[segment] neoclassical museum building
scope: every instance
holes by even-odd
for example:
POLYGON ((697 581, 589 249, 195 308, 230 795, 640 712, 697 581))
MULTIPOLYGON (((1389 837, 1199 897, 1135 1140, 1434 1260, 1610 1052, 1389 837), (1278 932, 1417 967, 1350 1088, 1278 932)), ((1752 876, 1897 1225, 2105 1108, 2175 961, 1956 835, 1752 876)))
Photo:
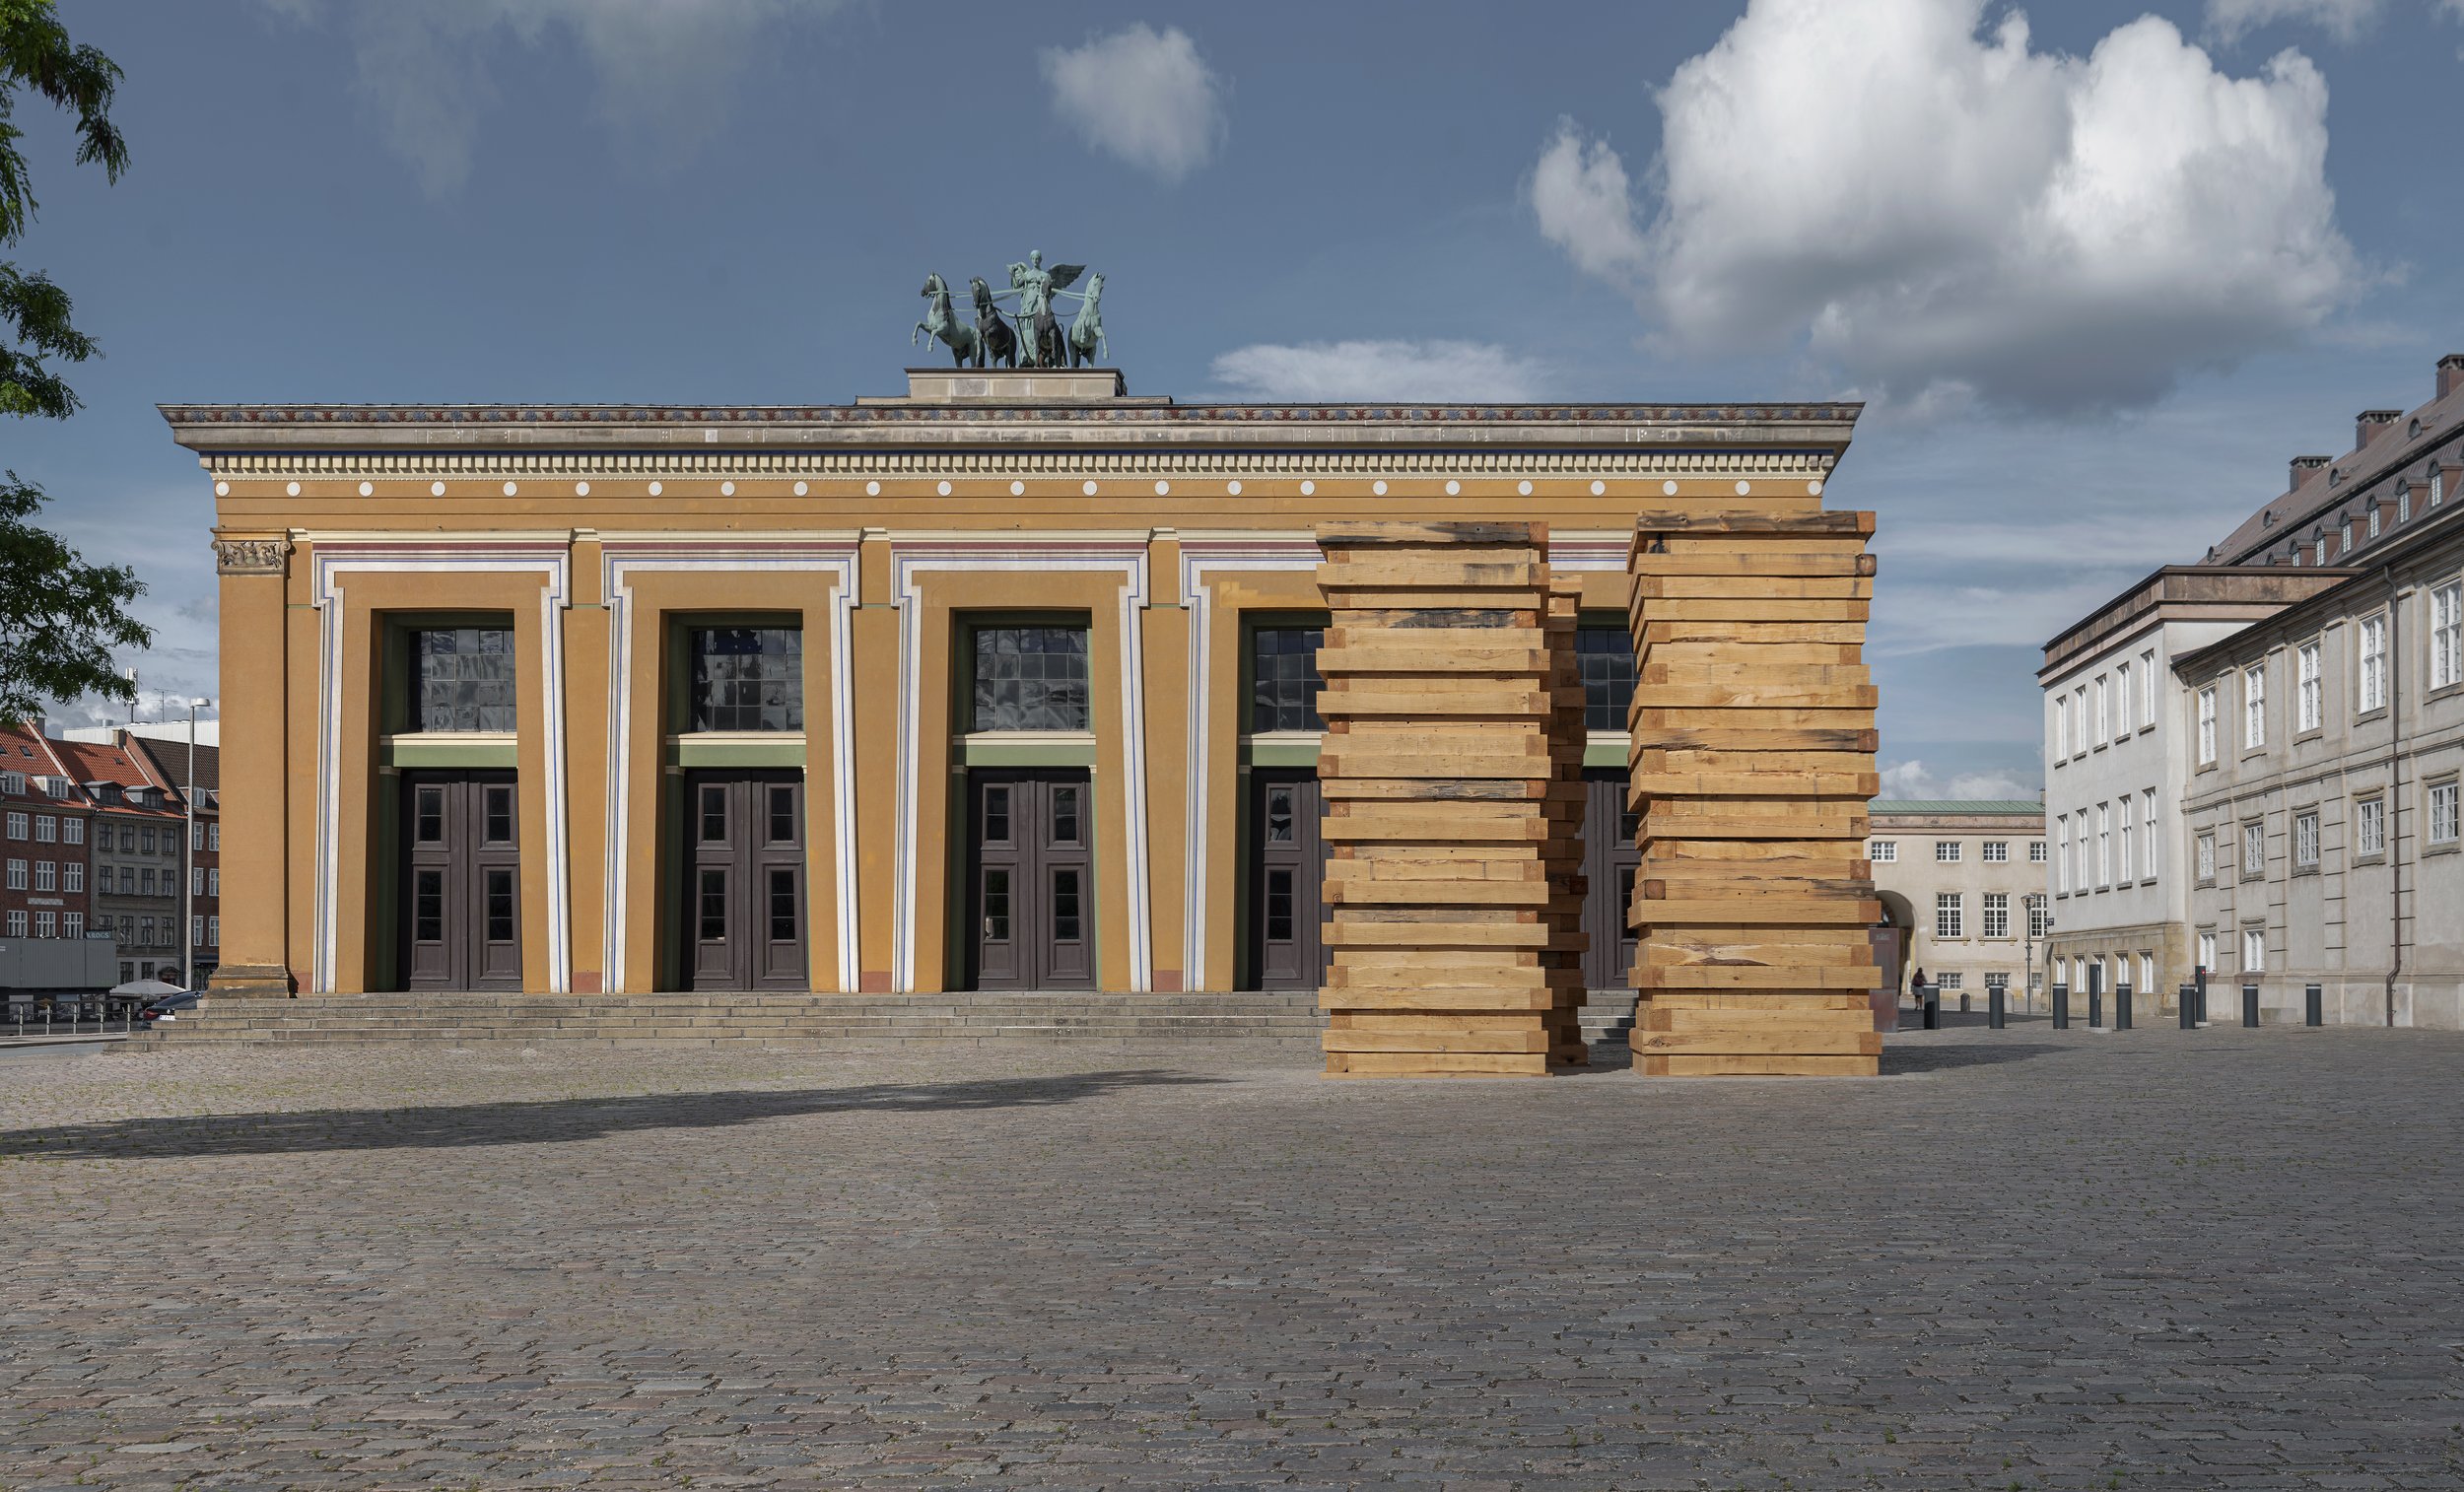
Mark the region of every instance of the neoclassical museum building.
POLYGON ((1809 512, 1850 440, 1856 405, 1192 405, 1129 393, 1117 371, 912 371, 903 394, 812 407, 170 405, 164 414, 213 485, 222 637, 223 949, 215 988, 255 994, 472 988, 582 994, 713 989, 876 992, 962 989, 1225 990, 1315 986, 1322 970, 1315 650, 1325 620, 1313 524, 1335 519, 1544 520, 1553 571, 1580 575, 1593 805, 1585 826, 1594 985, 1623 986, 1634 831, 1624 809, 1632 663, 1626 560, 1638 509, 1809 512))

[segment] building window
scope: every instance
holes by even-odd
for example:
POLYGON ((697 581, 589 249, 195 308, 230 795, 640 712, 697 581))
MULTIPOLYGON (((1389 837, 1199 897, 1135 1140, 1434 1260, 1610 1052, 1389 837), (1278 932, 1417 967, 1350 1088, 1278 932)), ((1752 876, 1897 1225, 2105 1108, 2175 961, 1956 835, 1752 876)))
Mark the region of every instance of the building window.
POLYGON ((2115 678, 2114 740, 2126 737, 2131 731, 2132 699, 2131 676, 2132 664, 2126 660, 2117 666, 2115 678))
POLYGON ((689 674, 686 730, 694 732, 797 732, 804 728, 804 676, 801 630, 797 628, 688 628, 689 674))
POLYGON ((2451 779, 2443 782, 2430 784, 2428 789, 2428 813, 2427 842, 2432 846, 2456 844, 2459 837, 2458 810, 2458 781, 2451 779))
POLYGON ((2153 725, 2156 718, 2156 653, 2152 648, 2140 654, 2140 679, 2141 697, 2140 719, 2143 726, 2153 725))
POLYGON ((2070 755, 2071 728, 2070 702, 2068 694, 2056 696, 2055 705, 2056 761, 2058 765, 2070 755))
POLYGON ((2130 800, 2126 796, 2118 805, 2118 839, 2116 864, 2117 883, 2126 884, 2133 878, 2134 852, 2133 819, 2130 800))
POLYGON ((2051 927, 2050 911, 2043 896, 2037 895, 2025 898, 2028 937, 2041 939, 2047 936, 2051 927))
POLYGON ((2263 928, 2246 928, 2242 934, 2242 972, 2252 974, 2263 972, 2266 966, 2266 941, 2263 928))
POLYGON ((148 896, 156 895, 156 873, 153 867, 149 866, 143 868, 140 872, 140 884, 142 894, 148 896))
POLYGON ((85 840, 85 828, 83 819, 68 818, 63 825, 63 843, 82 846, 85 840))
POLYGON ((117 940, 123 943, 133 943, 135 936, 135 919, 131 915, 123 914, 116 917, 117 940))
POLYGON ((34 843, 56 843, 58 821, 56 815, 35 815, 33 822, 34 843))
POLYGON ((207 946, 219 948, 219 916, 210 916, 207 919, 207 946))
MULTIPOLYGON (((1323 643, 1323 627, 1260 627, 1251 631, 1252 709, 1249 728, 1256 733, 1278 731, 1324 731, 1316 701, 1322 682, 1315 657, 1323 643)), ((1629 662, 1627 691, 1630 697, 1632 669, 1629 662)))
POLYGON ((2112 884, 2112 842, 2110 804, 2100 802, 2097 806, 2096 821, 2095 863, 2096 872, 2095 885, 2100 889, 2108 887, 2112 884))
POLYGON ((2432 508, 2438 507, 2442 503, 2444 490, 2443 471, 2433 469, 2429 478, 2429 506, 2432 508))
POLYGON ((1993 939, 2008 938, 2010 934, 2009 893, 1982 893, 1982 936, 1993 939))
POLYGON ((2294 818, 2294 865, 2301 868, 2316 868, 2319 858, 2319 818, 2314 810, 2296 814, 2294 818))
POLYGON ((2297 652, 2297 706, 2298 729, 2303 732, 2320 729, 2322 722, 2320 664, 2320 645, 2315 642, 2302 644, 2297 652))
POLYGON ((2144 790, 2142 796, 2142 876, 2149 879, 2156 878, 2159 867, 2158 843, 2156 818, 2156 790, 2150 787, 2144 790))
POLYGON ((1874 841, 1869 844, 1869 860, 1878 863, 1891 863, 1897 860, 1897 847, 1894 841, 1874 841))
POLYGON ((972 729, 976 731, 1087 731, 1092 728, 1087 629, 1081 627, 985 627, 974 634, 975 664, 972 729))
POLYGON ((136 830, 134 825, 123 823, 119 828, 118 840, 121 852, 134 853, 136 848, 136 830))
POLYGON ((2385 657, 2386 620, 2382 614, 2361 620, 2360 627, 2360 710, 2364 712, 2382 708, 2386 702, 2385 657))
POLYGON ((1944 991, 1956 992, 1963 988, 1963 974, 1959 972, 1951 972, 1940 975, 1935 982, 1936 987, 1944 991))
POLYGON ((2071 861, 2069 820, 2067 815, 2057 815, 2055 829, 2055 841, 2061 851, 2054 864, 2055 887, 2057 894, 2067 894, 2070 890, 2070 873, 2071 861))
POLYGON ((21 910, 13 910, 7 913, 8 936, 22 938, 28 935, 28 914, 21 910))
POLYGON ((7 889, 21 891, 28 889, 28 861, 21 858, 9 858, 6 863, 6 881, 7 889))
POLYGON ((1616 626, 1579 626, 1576 636, 1577 662, 1585 693, 1587 730, 1620 734, 1628 729, 1629 708, 1635 691, 1637 675, 1634 644, 1628 629, 1616 626))
POLYGON ((190 945, 193 947, 204 946, 204 919, 202 916, 191 916, 190 920, 190 945))
POLYGON ((516 728, 513 634, 510 628, 466 627, 411 630, 407 635, 409 729, 420 732, 468 732, 513 733, 516 728))
POLYGON ((150 946, 155 943, 155 919, 151 915, 138 917, 140 945, 150 946))
POLYGON ((2246 668, 2242 674, 2245 721, 2244 732, 2244 745, 2246 749, 2263 747, 2266 741, 2265 720, 2265 666, 2261 663, 2246 668))
POLYGON ((218 821, 208 826, 208 841, 207 848, 209 851, 218 852, 220 848, 220 830, 218 821))
POLYGON ((2396 521, 2400 524, 2408 520, 2411 514, 2410 487, 2406 485, 2399 485, 2396 489, 2396 521))
POLYGON ((1963 893, 1957 892, 1937 893, 1937 921, 1936 938, 1941 939, 1958 939, 1964 937, 1963 922, 1963 893))
POLYGON ((190 849, 201 850, 205 849, 204 837, 205 827, 203 823, 191 821, 189 828, 190 849))
POLYGON ((2027 855, 2029 863, 2046 863, 2048 858, 2047 844, 2043 839, 2029 842, 2027 855))
POLYGON ((189 878, 190 882, 189 893, 192 897, 204 895, 204 870, 200 867, 191 866, 189 878))
POLYGON ((136 871, 134 866, 123 864, 118 867, 119 892, 123 895, 136 895, 136 871))
POLYGON ((2009 842, 1983 842, 1981 856, 1983 861, 1991 863, 2004 863, 2009 861, 2009 842))
POLYGON ((2213 932, 2201 932, 2197 939, 2197 967, 2212 973, 2216 973, 2217 945, 2217 935, 2213 932))
POLYGON ((2359 799, 2356 804, 2356 853, 2360 856, 2375 856, 2383 853, 2385 847, 2385 804, 2382 797, 2359 799))
POLYGON ((2432 590, 2430 611, 2430 686, 2434 689, 2464 682, 2464 581, 2452 580, 2432 590))
POLYGON ((2263 822, 2251 822, 2243 826, 2242 860, 2240 871, 2242 879, 2254 879, 2263 875, 2265 866, 2264 828, 2263 822))
POLYGON ((2153 952, 2144 951, 2139 954, 2140 992, 2147 993, 2154 991, 2156 981, 2156 967, 2153 952))
POLYGON ((64 936, 71 939, 79 939, 85 936, 85 913, 72 911, 64 914, 64 936))
POLYGON ((2214 685, 2200 689, 2197 698, 2197 726, 2198 760, 2202 766, 2216 763, 2218 751, 2218 691, 2214 685))
POLYGON ((220 894, 219 881, 219 867, 210 867, 206 872, 206 896, 218 898, 220 894))
POLYGON ((2101 743, 2108 738, 2110 714, 2108 681, 2104 675, 2097 675, 2093 681, 2094 695, 2093 734, 2090 738, 2092 743, 2101 743))
POLYGON ((23 841, 29 838, 29 814, 12 811, 7 814, 7 839, 15 841, 23 841))
POLYGON ((2216 839, 2213 833, 2202 833, 2195 840, 2196 877, 2203 882, 2213 882, 2216 872, 2216 839))
POLYGON ((2011 979, 2007 972, 1988 972, 1985 976, 1985 985, 1988 991, 1998 991, 2007 992, 2011 979))
POLYGON ((57 890, 57 878, 56 861, 36 861, 34 866, 34 882, 33 889, 36 891, 48 892, 57 890))
POLYGON ((81 894, 85 888, 85 864, 81 861, 69 861, 63 865, 63 891, 81 894))
POLYGON ((1935 857, 1937 862, 1948 863, 1960 861, 1962 856, 1962 848, 1960 842, 1951 841, 1940 841, 1935 844, 1935 857))
POLYGON ((140 842, 143 853, 156 853, 156 835, 154 829, 149 826, 140 830, 140 842))

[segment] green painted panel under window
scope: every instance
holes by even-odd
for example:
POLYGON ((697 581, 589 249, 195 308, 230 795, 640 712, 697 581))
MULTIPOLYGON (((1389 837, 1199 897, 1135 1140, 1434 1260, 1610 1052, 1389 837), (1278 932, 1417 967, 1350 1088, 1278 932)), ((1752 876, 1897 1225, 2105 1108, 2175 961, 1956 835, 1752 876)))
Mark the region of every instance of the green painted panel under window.
POLYGON ((517 767, 517 746, 514 741, 422 740, 415 734, 395 738, 381 745, 381 766, 397 768, 513 769, 517 767))
POLYGON ((1244 765, 1259 767, 1291 768, 1317 768, 1321 746, 1313 742, 1276 741, 1272 742, 1252 742, 1242 747, 1244 765))
POLYGON ((805 744, 801 739, 702 741, 688 738, 666 745, 666 765, 685 768, 779 768, 801 769, 805 767, 805 744))
POLYGON ((979 741, 961 739, 960 754, 963 765, 974 767, 1072 767, 1092 769, 1096 764, 1096 746, 1092 740, 1070 740, 1046 742, 1013 740, 979 741))

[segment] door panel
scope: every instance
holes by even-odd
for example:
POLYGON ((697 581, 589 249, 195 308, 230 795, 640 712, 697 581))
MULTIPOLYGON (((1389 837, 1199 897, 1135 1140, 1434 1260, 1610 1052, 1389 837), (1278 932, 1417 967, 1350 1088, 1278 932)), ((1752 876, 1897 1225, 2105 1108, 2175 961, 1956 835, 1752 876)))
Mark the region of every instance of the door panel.
POLYGON ((1626 988, 1636 950, 1636 938, 1627 921, 1641 855, 1635 842, 1639 818, 1626 808, 1627 780, 1624 774, 1611 770, 1586 773, 1587 798, 1583 827, 1584 864, 1588 882, 1582 921, 1591 943, 1584 957, 1586 985, 1597 990, 1626 988))
POLYGON ((1327 853, 1321 831, 1322 797, 1314 770, 1260 768, 1250 772, 1250 830, 1251 982, 1261 989, 1315 988, 1322 984, 1328 958, 1323 939, 1323 891, 1327 853))
POLYGON ((413 772, 404 774, 399 972, 404 989, 520 989, 522 983, 520 940, 520 868, 516 781, 511 773, 413 772))
POLYGON ((685 777, 687 866, 681 908, 686 923, 685 984, 692 989, 802 989, 807 987, 807 911, 802 775, 791 771, 695 771, 685 777))
POLYGON ((1083 771, 972 770, 968 781, 968 926, 972 932, 974 984, 983 989, 1093 988, 1095 976, 1091 784, 1083 771))

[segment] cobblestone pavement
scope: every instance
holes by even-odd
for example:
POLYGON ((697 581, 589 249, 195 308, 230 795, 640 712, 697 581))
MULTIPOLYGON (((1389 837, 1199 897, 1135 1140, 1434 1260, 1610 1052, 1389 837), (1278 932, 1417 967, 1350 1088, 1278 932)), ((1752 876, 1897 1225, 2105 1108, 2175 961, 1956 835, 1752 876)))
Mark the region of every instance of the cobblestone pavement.
POLYGON ((2371 1031, 2053 1033, 2041 1024, 1897 1037, 1882 1080, 1656 1082, 1616 1070, 1548 1082, 1328 1083, 1295 1058, 1207 1046, 948 1051, 856 1044, 747 1053, 407 1049, 107 1056, 0 1065, 0 1487, 2450 1487, 2464 1484, 2464 1035, 2371 1031))

